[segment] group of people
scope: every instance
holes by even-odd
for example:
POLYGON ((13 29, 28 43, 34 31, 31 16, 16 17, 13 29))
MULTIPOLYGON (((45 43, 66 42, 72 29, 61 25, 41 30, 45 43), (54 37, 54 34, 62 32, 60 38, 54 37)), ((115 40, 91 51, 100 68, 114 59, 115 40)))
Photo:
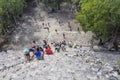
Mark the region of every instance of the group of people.
POLYGON ((43 28, 47 30, 49 32, 50 32, 49 30, 50 26, 51 28, 50 23, 44 24, 46 23, 42 23, 43 28))
POLYGON ((52 52, 50 45, 49 47, 49 44, 47 44, 47 41, 43 40, 43 46, 42 47, 34 41, 33 42, 32 46, 30 47, 32 48, 24 48, 23 52, 24 50, 25 59, 28 61, 30 61, 34 59, 35 58, 38 60, 44 60, 44 54, 51 55, 53 54, 53 50, 52 52), (33 54, 30 54, 31 53, 33 54))
MULTIPOLYGON (((48 44, 46 40, 43 40, 43 45, 41 46, 34 41, 33 42, 31 47, 29 48, 24 48, 24 54, 27 61, 30 61, 34 59, 35 58, 38 60, 44 60, 44 54, 48 55, 52 55, 53 53, 53 52, 50 45, 48 44), (30 54, 31 53, 33 54, 30 54)), ((71 48, 77 48, 78 45, 75 43, 70 42, 72 41, 67 42, 64 40, 63 40, 59 42, 57 41, 55 42, 54 40, 51 44, 54 48, 56 53, 57 51, 59 53, 62 49, 62 51, 66 51, 66 46, 70 47, 71 48)))
POLYGON ((55 50, 55 51, 60 52, 60 50, 65 51, 66 51, 66 41, 64 39, 63 41, 57 42, 53 41, 51 44, 54 46, 55 50))

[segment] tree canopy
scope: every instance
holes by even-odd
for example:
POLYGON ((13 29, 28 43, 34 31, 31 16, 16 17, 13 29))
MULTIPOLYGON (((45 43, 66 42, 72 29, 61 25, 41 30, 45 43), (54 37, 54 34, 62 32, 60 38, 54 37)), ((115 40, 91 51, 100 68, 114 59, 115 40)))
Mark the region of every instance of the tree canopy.
POLYGON ((3 31, 4 29, 5 31, 6 26, 9 25, 14 22, 15 18, 23 12, 24 4, 24 0, 0 0, 0 35, 3 31))
POLYGON ((94 36, 98 39, 102 39, 101 40, 103 43, 107 41, 112 38, 115 38, 114 41, 118 38, 116 36, 120 28, 120 7, 119 9, 120 5, 120 0, 79 0, 82 2, 81 6, 81 10, 76 17, 76 18, 80 23, 84 31, 91 31, 96 35, 94 36))

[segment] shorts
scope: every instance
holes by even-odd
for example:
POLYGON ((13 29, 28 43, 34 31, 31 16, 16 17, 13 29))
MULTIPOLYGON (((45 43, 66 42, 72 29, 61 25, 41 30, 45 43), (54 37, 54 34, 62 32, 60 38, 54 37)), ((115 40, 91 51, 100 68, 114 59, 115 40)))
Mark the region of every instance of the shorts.
POLYGON ((35 57, 38 59, 36 60, 41 60, 41 58, 39 57, 35 57))
POLYGON ((26 56, 30 56, 30 54, 28 53, 26 54, 24 55, 26 56))

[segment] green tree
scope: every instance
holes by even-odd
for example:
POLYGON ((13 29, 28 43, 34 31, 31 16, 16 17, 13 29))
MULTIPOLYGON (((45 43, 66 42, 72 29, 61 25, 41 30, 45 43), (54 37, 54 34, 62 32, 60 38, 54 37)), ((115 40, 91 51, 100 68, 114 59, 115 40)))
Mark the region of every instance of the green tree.
POLYGON ((17 24, 16 23, 16 21, 17 15, 18 17, 21 13, 22 14, 24 7, 24 0, 0 0, 0 32, 1 34, 4 30, 4 34, 5 33, 8 27, 7 26, 13 23, 17 24))
MULTIPOLYGON (((118 32, 120 29, 120 7, 119 9, 120 5, 120 0, 80 0, 82 1, 81 10, 77 16, 76 17, 76 18, 80 23, 84 31, 91 31, 96 35, 93 37, 97 37, 95 38, 100 39, 100 43, 104 43, 103 44, 107 41, 111 39, 114 45, 114 46, 118 46, 117 43, 118 35, 117 37, 118 32)), ((117 50, 117 47, 116 48, 117 50)))

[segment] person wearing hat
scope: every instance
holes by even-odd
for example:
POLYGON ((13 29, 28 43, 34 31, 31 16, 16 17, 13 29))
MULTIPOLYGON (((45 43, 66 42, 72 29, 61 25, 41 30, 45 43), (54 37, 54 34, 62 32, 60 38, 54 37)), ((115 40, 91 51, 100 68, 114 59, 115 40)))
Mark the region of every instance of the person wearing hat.
POLYGON ((29 49, 28 48, 24 48, 23 52, 24 50, 25 59, 28 61, 30 61, 30 56, 29 49))

